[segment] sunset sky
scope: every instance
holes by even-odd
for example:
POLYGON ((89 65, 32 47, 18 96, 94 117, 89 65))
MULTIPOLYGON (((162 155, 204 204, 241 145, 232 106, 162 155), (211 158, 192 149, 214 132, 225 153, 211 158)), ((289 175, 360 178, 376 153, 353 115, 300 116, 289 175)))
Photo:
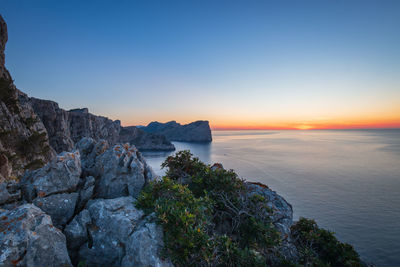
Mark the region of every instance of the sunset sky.
POLYGON ((122 1, 21 1, 1 0, 0 11, 8 25, 9 39, 6 50, 6 65, 13 77, 18 88, 32 96, 57 101, 63 109, 86 107, 93 113, 121 120, 123 125, 143 125, 155 120, 163 122, 174 120, 185 123, 200 119, 209 120, 213 129, 289 129, 340 128, 400 128, 400 1, 323 1, 122 1))

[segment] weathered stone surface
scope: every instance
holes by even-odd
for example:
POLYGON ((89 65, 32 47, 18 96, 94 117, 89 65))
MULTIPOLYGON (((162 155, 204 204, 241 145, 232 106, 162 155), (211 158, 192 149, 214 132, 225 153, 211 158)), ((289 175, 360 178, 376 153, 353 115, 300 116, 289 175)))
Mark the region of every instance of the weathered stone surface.
POLYGON ((74 251, 79 249, 84 243, 88 241, 87 230, 88 225, 90 225, 92 221, 90 215, 89 211, 85 209, 86 210, 83 210, 76 216, 74 218, 64 229, 64 233, 67 239, 67 245, 70 251, 74 251))
POLYGON ((28 201, 32 201, 36 196, 43 197, 53 194, 71 192, 75 191, 78 184, 81 173, 81 164, 79 151, 75 151, 73 152, 63 152, 42 168, 35 171, 27 172, 24 176, 21 181, 24 196, 28 201))
MULTIPOLYGON (((87 205, 87 209, 90 215, 91 223, 88 227, 88 241, 81 246, 79 252, 79 260, 84 261, 90 266, 119 266, 123 257, 125 256, 125 249, 129 238, 135 230, 137 224, 143 216, 143 212, 135 208, 133 197, 121 197, 113 199, 98 199, 89 201, 87 205)), ((84 230, 78 229, 76 236, 80 237, 84 230)), ((76 237, 73 242, 79 243, 76 237)), ((76 226, 74 228, 80 228, 76 226)))
POLYGON ((98 176, 98 173, 95 168, 96 158, 108 150, 109 146, 107 141, 103 140, 95 141, 94 139, 85 137, 80 140, 76 145, 76 149, 80 151, 81 159, 81 164, 83 173, 85 176, 89 175, 94 176, 98 176))
POLYGON ((79 199, 78 204, 77 206, 78 210, 82 210, 88 201, 92 198, 94 190, 95 184, 95 178, 92 176, 88 176, 87 178, 86 176, 85 182, 83 186, 79 192, 79 199))
POLYGON ((19 188, 18 184, 17 184, 13 182, 8 182, 10 183, 2 182, 4 183, 0 183, 0 205, 6 204, 7 203, 14 202, 20 200, 21 196, 21 192, 19 188))
POLYGON ((51 216, 54 226, 61 229, 65 226, 68 221, 73 217, 76 205, 78 198, 78 193, 63 193, 59 194, 56 194, 45 197, 38 197, 34 199, 33 203, 47 214, 51 216))
POLYGON ((72 266, 67 250, 65 237, 61 231, 53 226, 51 218, 37 207, 31 204, 26 204, 10 211, 5 211, 0 213, 0 266, 72 266))
POLYGON ((198 121, 183 125, 180 124, 175 121, 171 121, 166 123, 152 122, 147 126, 140 129, 145 131, 145 132, 158 134, 163 135, 170 141, 196 142, 211 142, 212 140, 211 130, 208 121, 198 121))
POLYGON ((76 144, 76 149, 80 150, 82 161, 82 166, 84 174, 93 176, 97 179, 95 190, 96 198, 112 198, 130 195, 136 197, 146 183, 156 178, 156 176, 150 166, 148 166, 141 154, 135 147, 128 144, 122 145, 116 145, 111 148, 108 147, 107 142, 101 140, 97 142, 90 138, 84 138, 76 144))
POLYGON ((119 120, 113 121, 105 117, 94 115, 88 112, 88 108, 79 109, 75 109, 67 111, 60 108, 56 102, 34 98, 31 98, 30 101, 35 111, 39 116, 43 122, 47 130, 50 140, 51 146, 59 153, 63 151, 71 151, 75 143, 85 137, 91 138, 95 140, 106 140, 109 144, 114 145, 121 142, 124 143, 128 142, 134 145, 141 150, 174 150, 175 148, 165 137, 160 135, 147 133, 133 126, 129 127, 121 127, 119 120))
POLYGON ((127 145, 116 145, 111 149, 108 150, 96 158, 96 162, 95 166, 98 176, 98 183, 96 190, 97 197, 102 198, 112 198, 131 195, 129 196, 137 197, 146 182, 146 167, 144 161, 138 156, 139 152, 134 146, 127 145))
POLYGON ((7 24, 6 23, 0 14, 0 78, 7 79, 5 80, 9 80, 12 78, 11 77, 8 71, 5 67, 5 50, 6 44, 8 40, 7 24))
POLYGON ((148 222, 143 224, 130 236, 126 246, 126 254, 122 261, 121 266, 125 267, 136 266, 155 266, 162 267, 173 266, 171 262, 167 260, 162 260, 159 255, 160 255, 163 245, 163 232, 161 226, 157 225, 153 223, 148 222))
POLYGON ((37 115, 40 117, 46 128, 49 138, 50 144, 54 149, 58 153, 65 151, 71 151, 74 146, 74 142, 71 137, 69 126, 69 116, 68 112, 60 108, 56 102, 52 101, 39 99, 31 97, 30 100, 32 106, 37 115))

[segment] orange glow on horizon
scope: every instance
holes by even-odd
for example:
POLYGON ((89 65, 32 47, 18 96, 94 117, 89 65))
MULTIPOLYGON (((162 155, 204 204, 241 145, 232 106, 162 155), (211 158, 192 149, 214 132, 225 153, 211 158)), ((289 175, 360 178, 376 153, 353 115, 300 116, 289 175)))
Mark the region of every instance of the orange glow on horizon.
POLYGON ((395 122, 388 122, 352 123, 297 123, 288 124, 272 125, 274 124, 268 125, 269 124, 261 125, 211 125, 212 130, 267 130, 310 130, 349 129, 400 129, 400 120, 395 122))

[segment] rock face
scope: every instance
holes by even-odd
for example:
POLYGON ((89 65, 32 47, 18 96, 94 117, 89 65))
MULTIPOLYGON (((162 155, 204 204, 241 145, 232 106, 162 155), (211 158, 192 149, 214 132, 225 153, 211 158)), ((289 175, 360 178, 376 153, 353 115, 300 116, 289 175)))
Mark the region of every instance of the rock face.
POLYGON ((16 88, 8 71, 5 66, 5 56, 4 51, 7 39, 7 29, 6 24, 0 15, 0 181, 21 175, 27 169, 36 168, 42 166, 55 155, 54 150, 49 145, 47 132, 45 127, 31 106, 27 95, 23 93, 16 88))
POLYGON ((77 147, 80 151, 82 156, 82 163, 85 174, 94 176, 97 180, 95 189, 97 198, 114 198, 122 196, 129 196, 137 197, 144 185, 154 179, 155 175, 152 170, 147 164, 135 147, 128 144, 122 145, 116 145, 109 149, 107 144, 101 141, 96 143, 93 139, 85 138, 77 143, 77 147))
POLYGON ((211 142, 212 140, 211 130, 208 121, 198 121, 194 122, 184 125, 182 125, 174 121, 165 123, 151 122, 148 126, 140 128, 146 132, 159 134, 163 135, 170 141, 195 142, 211 142))
POLYGON ((176 149, 165 137, 160 135, 147 133, 134 126, 126 127, 122 127, 119 120, 113 121, 105 117, 94 115, 88 112, 88 108, 79 109, 75 109, 67 111, 60 108, 56 102, 34 98, 30 99, 33 108, 43 122, 47 130, 50 140, 51 146, 59 153, 63 151, 69 151, 73 149, 75 143, 84 137, 89 137, 95 140, 105 140, 112 145, 119 143, 129 143, 136 146, 140 150, 161 150, 170 151, 176 149))
POLYGON ((26 204, 10 211, 0 211, 0 246, 0 266, 72 266, 67 250, 65 237, 61 231, 53 226, 51 218, 37 207, 31 204, 26 204))
POLYGON ((112 199, 100 199, 92 200, 88 203, 87 208, 77 215, 65 229, 65 233, 67 237, 70 251, 82 261, 85 261, 88 266, 171 266, 166 262, 161 260, 158 255, 162 246, 162 230, 153 223, 147 223, 144 218, 144 212, 135 208, 134 203, 135 199, 129 196, 112 199))

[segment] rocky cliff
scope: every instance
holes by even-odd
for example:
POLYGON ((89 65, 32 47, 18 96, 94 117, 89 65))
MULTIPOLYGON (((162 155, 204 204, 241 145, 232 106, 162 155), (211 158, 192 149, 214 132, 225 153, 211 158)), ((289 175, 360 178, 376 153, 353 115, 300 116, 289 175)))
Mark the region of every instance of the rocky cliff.
POLYGON ((170 141, 195 142, 211 142, 212 140, 211 130, 208 121, 198 121, 183 125, 180 124, 175 121, 171 121, 166 123, 152 122, 145 127, 140 128, 145 132, 158 134, 163 135, 170 141))
POLYGON ((47 130, 49 137, 51 146, 58 152, 67 151, 71 150, 74 146, 74 144, 84 137, 89 137, 95 140, 105 140, 110 144, 115 144, 119 142, 125 143, 129 143, 136 146, 139 150, 163 150, 168 151, 176 149, 164 136, 148 133, 141 130, 134 126, 128 127, 122 127, 119 120, 114 121, 107 118, 89 113, 88 108, 75 109, 67 111, 60 108, 56 102, 34 98, 30 98, 31 105, 43 122, 47 130))
POLYGON ((45 127, 30 105, 29 98, 23 93, 16 88, 10 75, 5 66, 5 56, 4 52, 7 40, 7 29, 6 24, 0 15, 0 181, 21 175, 27 169, 40 167, 55 155, 53 150, 49 145, 47 132, 45 127))

